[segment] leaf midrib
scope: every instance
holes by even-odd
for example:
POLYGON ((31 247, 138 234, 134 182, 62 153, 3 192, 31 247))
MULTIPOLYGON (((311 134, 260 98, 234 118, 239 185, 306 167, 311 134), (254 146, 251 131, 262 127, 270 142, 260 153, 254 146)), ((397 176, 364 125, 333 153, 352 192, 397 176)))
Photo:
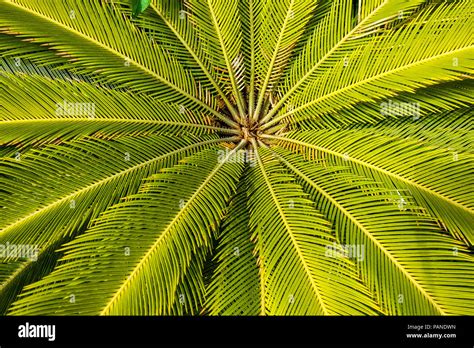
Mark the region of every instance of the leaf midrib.
POLYGON ((11 125, 26 123, 38 123, 45 122, 43 123, 70 122, 91 122, 89 123, 98 122, 111 123, 115 122, 120 123, 122 122, 127 123, 144 123, 166 125, 172 125, 179 126, 200 128, 217 131, 225 133, 236 134, 240 134, 240 132, 234 129, 205 125, 201 124, 184 122, 174 121, 151 120, 139 119, 116 118, 112 118, 102 119, 96 117, 92 119, 88 118, 70 118, 32 119, 12 120, 0 121, 0 129, 2 125, 11 125))

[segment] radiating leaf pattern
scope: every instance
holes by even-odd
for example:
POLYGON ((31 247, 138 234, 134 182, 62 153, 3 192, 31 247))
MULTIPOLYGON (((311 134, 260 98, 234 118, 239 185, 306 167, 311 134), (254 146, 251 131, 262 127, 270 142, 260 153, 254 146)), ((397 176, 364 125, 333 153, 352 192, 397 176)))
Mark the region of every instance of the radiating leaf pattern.
POLYGON ((334 0, 183 0, 0 0, 0 313, 4 315, 474 315, 474 156, 473 149, 471 1, 334 0))

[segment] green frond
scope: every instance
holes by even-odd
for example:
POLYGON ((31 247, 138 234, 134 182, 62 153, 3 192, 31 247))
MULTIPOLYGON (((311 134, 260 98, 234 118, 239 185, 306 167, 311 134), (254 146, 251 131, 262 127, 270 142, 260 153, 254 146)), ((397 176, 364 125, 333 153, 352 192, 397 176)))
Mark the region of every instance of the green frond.
POLYGON ((227 93, 232 93, 232 99, 236 101, 240 115, 244 115, 246 106, 243 101, 242 91, 243 87, 244 68, 242 52, 242 35, 237 0, 193 0, 186 2, 189 10, 190 21, 196 24, 196 32, 202 44, 202 47, 213 68, 221 73, 221 79, 225 78, 228 82, 225 91, 227 93))
POLYGON ((472 123, 473 112, 470 107, 465 108, 459 108, 453 111, 431 114, 421 119, 414 117, 404 117, 397 120, 387 120, 371 127, 357 126, 352 128, 366 132, 372 135, 382 135, 399 139, 405 139, 422 143, 426 146, 443 149, 450 151, 454 160, 459 153, 466 153, 473 154, 474 134, 472 123))
POLYGON ((59 314, 164 314, 170 313, 177 286, 189 266, 191 258, 202 248, 209 247, 211 233, 223 215, 227 200, 235 189, 236 178, 240 176, 242 164, 218 160, 218 152, 213 148, 196 154, 177 165, 153 175, 146 180, 136 195, 131 196, 109 209, 95 221, 93 226, 82 235, 66 246, 62 264, 51 274, 33 285, 12 307, 12 314, 33 313, 42 313, 46 310, 59 314), (72 293, 76 301, 64 307, 72 293), (105 278, 97 276, 102 270, 109 275, 105 278), (149 296, 151 285, 156 289, 154 296, 149 296), (82 281, 75 281, 79 274, 82 281), (111 265, 116 270, 110 271, 111 265))
POLYGON ((170 315, 199 315, 205 300, 205 289, 206 285, 204 276, 205 272, 206 262, 211 252, 212 245, 210 246, 205 246, 195 253, 194 258, 190 260, 190 263, 184 274, 182 279, 177 286, 174 297, 173 306, 170 311, 170 315))
POLYGON ((0 315, 6 315, 10 307, 17 298, 18 294, 22 291, 25 286, 40 280, 51 272, 52 272, 62 254, 63 253, 57 251, 64 242, 71 239, 68 238, 53 244, 41 251, 41 256, 38 251, 32 250, 29 258, 22 258, 18 260, 9 262, 4 262, 0 263, 0 315))
MULTIPOLYGON (((140 15, 138 19, 133 22, 138 27, 146 32, 148 37, 155 43, 163 47, 169 54, 173 54, 183 66, 189 70, 193 77, 199 81, 202 87, 211 91, 215 91, 224 102, 226 106, 231 112, 234 118, 237 118, 237 112, 227 97, 224 91, 226 85, 222 78, 222 76, 212 65, 199 41, 197 32, 187 14, 186 8, 182 2, 171 0, 155 0, 151 2, 150 10, 140 15)), ((129 17, 131 12, 128 0, 121 0, 116 3, 121 6, 120 10, 124 12, 129 17)))
MULTIPOLYGON (((303 89, 310 84, 314 84, 322 72, 347 58, 348 54, 356 48, 365 45, 372 36, 377 36, 384 32, 383 27, 395 20, 400 13, 410 13, 422 1, 387 1, 381 0, 360 2, 362 6, 357 14, 357 21, 352 20, 355 16, 353 5, 353 1, 345 0, 337 0, 321 6, 321 13, 315 16, 316 21, 305 40, 304 44, 298 56, 294 59, 291 67, 287 72, 284 82, 280 88, 282 96, 272 111, 264 119, 269 120, 299 90, 303 89)), ((297 106, 292 104, 292 108, 297 106)))
POLYGON ((291 57, 293 49, 303 32, 313 10, 316 4, 314 1, 308 0, 301 1, 289 0, 276 2, 269 0, 263 1, 263 7, 260 15, 262 16, 261 25, 257 39, 257 43, 255 73, 255 78, 257 87, 260 91, 257 102, 254 117, 257 121, 265 98, 273 91, 279 78, 291 57))
POLYGON ((0 315, 474 315, 474 234, 473 149, 471 1, 405 0, 132 0, 0 0, 0 315))
POLYGON ((94 136, 111 139, 121 135, 138 134, 181 134, 185 132, 198 135, 220 132, 231 134, 237 132, 212 125, 210 115, 195 114, 176 105, 167 104, 146 96, 139 98, 128 92, 96 87, 85 81, 77 81, 71 78, 67 80, 54 79, 39 76, 23 75, 17 76, 5 73, 0 78, 1 82, 8 86, 1 95, 0 100, 5 110, 0 119, 0 144, 19 143, 23 145, 31 143, 40 144, 50 142, 65 141, 79 137, 94 136))
POLYGON ((461 243, 443 234, 434 221, 415 206, 409 205, 400 208, 400 203, 394 202, 394 195, 388 189, 384 191, 383 184, 371 183, 365 179, 351 174, 346 170, 339 170, 330 166, 325 167, 311 161, 303 161, 301 157, 276 149, 281 154, 282 162, 297 175, 325 216, 335 224, 337 235, 344 244, 361 246, 365 251, 363 259, 356 265, 368 287, 376 292, 378 301, 388 313, 400 315, 428 315, 474 313, 474 305, 469 300, 473 286, 474 260, 468 249, 461 243))
POLYGON ((249 196, 250 226, 253 232, 253 239, 260 241, 256 250, 258 254, 260 271, 262 275, 264 296, 262 314, 279 315, 333 315, 338 314, 353 315, 377 312, 377 307, 370 297, 370 293, 360 281, 352 262, 341 258, 331 258, 326 256, 327 246, 337 242, 330 232, 331 225, 314 207, 314 203, 308 199, 302 189, 272 156, 269 150, 259 149, 255 154, 258 165, 254 169, 249 177, 251 185, 249 196), (328 273, 338 274, 338 278, 331 277, 328 273))
POLYGON ((246 80, 248 97, 248 114, 254 116, 256 92, 256 67, 257 61, 258 39, 260 30, 262 23, 262 18, 261 13, 264 2, 257 0, 241 0, 238 2, 241 21, 242 31, 247 33, 247 35, 243 35, 242 50, 245 56, 244 62, 245 66, 245 74, 244 76, 246 80))
POLYGON ((321 122, 321 120, 342 119, 355 118, 362 119, 369 115, 372 121, 366 122, 359 122, 349 125, 348 127, 354 127, 375 126, 380 123, 385 124, 392 121, 396 122, 396 119, 403 119, 403 123, 409 120, 416 121, 430 115, 438 113, 442 111, 452 111, 472 105, 472 90, 474 86, 472 79, 462 79, 464 80, 444 83, 433 86, 418 89, 413 93, 407 92, 399 94, 391 99, 376 103, 372 102, 358 103, 356 107, 347 109, 343 109, 325 114, 321 114, 318 118, 308 118, 289 127, 297 129, 307 129, 340 128, 340 125, 334 122, 330 122, 331 124, 321 122), (391 105, 396 105, 391 111, 390 107, 391 105))
MULTIPOLYGON (((96 140, 70 142, 59 146, 49 146, 42 150, 35 151, 17 159, 4 159, 0 168, 2 190, 0 197, 2 204, 2 215, 0 235, 0 243, 5 246, 7 242, 14 245, 31 245, 39 249, 39 257, 51 245, 70 237, 74 237, 89 225, 91 221, 97 217, 110 206, 119 202, 121 197, 135 193, 143 180, 158 170, 172 165, 195 150, 205 148, 223 140, 217 138, 195 142, 196 139, 183 138, 177 139, 161 136, 142 139, 126 138, 112 142, 96 140), (57 162, 52 167, 49 158, 57 158, 57 162), (101 163, 109 163, 102 167, 101 163)), ((6 258, 4 262, 15 262, 15 258, 6 258)), ((7 287, 8 283, 1 283, 0 290, 7 287)), ((35 260, 28 260, 29 264, 35 260)))
POLYGON ((236 194, 230 202, 226 215, 218 233, 218 242, 216 259, 218 265, 214 273, 213 279, 207 290, 207 302, 205 308, 210 315, 257 315, 261 312, 260 285, 260 278, 257 266, 257 261, 254 255, 254 244, 251 240, 251 234, 249 223, 250 216, 247 206, 248 173, 240 179, 236 194))
MULTIPOLYGON (((331 67, 326 67, 319 76, 286 104, 291 106, 264 126, 266 129, 279 121, 288 118, 293 122, 322 113, 350 107, 358 102, 365 102, 393 96, 397 93, 416 90, 421 87, 452 80, 459 80, 462 75, 473 71, 469 61, 474 49, 469 44, 470 27, 469 2, 460 1, 452 4, 435 5, 422 9, 403 29, 397 28, 388 30, 388 33, 380 37, 376 35, 367 42, 341 54, 331 67), (406 83, 415 75, 417 82, 406 83)), ((320 120, 325 123, 345 124, 355 122, 367 122, 371 120, 369 115, 357 120, 353 114, 349 119, 327 120, 320 120)), ((267 120, 273 116, 273 111, 266 116, 267 120)))
POLYGON ((394 191, 409 192, 413 196, 419 206, 423 206, 447 228, 453 236, 471 245, 474 241, 474 237, 472 228, 474 221, 474 196, 469 188, 471 180, 469 174, 472 170, 474 156, 469 153, 461 153, 453 158, 453 152, 446 149, 438 149, 414 140, 399 139, 379 134, 369 134, 362 130, 320 130, 289 134, 286 138, 274 137, 282 146, 304 154, 306 158, 312 159, 317 158, 326 159, 335 164, 350 166, 355 172, 391 186, 394 191))
MULTIPOLYGON (((52 70, 58 67, 66 67, 68 62, 67 58, 62 56, 51 50, 29 39, 23 39, 12 34, 7 34, 0 26, 0 52, 2 52, 2 56, 0 58, 2 69, 6 71, 17 70, 23 70, 26 64, 29 69, 32 64, 45 68, 50 68, 46 70, 52 70)), ((64 74, 70 74, 70 71, 63 71, 64 74)), ((41 69, 41 73, 45 71, 45 69, 41 69)))
POLYGON ((94 73, 100 69, 102 81, 160 98, 164 101, 180 103, 184 106, 195 106, 207 111, 226 122, 233 124, 215 110, 215 102, 210 94, 205 91, 200 91, 188 72, 170 55, 161 47, 154 45, 144 33, 135 30, 130 20, 119 17, 117 11, 103 3, 90 0, 79 3, 57 2, 53 0, 42 0, 39 7, 39 1, 14 0, 0 3, 0 25, 25 36, 33 38, 39 43, 48 42, 52 48, 66 54, 70 54, 75 58, 73 62, 78 70, 85 73, 94 73), (105 22, 109 25, 98 27, 92 23, 105 22), (142 52, 150 52, 146 56, 142 52), (211 102, 210 107, 206 102, 211 102))

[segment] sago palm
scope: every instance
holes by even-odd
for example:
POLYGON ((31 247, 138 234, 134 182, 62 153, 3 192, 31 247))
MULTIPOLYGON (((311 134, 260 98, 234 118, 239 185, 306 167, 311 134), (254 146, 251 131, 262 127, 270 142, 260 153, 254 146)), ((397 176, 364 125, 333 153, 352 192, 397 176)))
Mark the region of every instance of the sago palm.
POLYGON ((404 315, 474 315, 474 259, 472 254, 474 217, 471 83, 471 1, 337 0, 146 0, 1 0, 0 5, 1 92, 0 241, 0 312, 13 315, 404 315))

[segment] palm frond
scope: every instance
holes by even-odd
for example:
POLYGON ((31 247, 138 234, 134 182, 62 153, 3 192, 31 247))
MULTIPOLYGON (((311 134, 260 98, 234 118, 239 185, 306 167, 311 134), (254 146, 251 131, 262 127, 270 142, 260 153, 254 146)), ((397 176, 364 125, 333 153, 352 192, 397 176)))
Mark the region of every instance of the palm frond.
MULTIPOLYGON (((195 149, 203 149, 223 140, 214 138, 196 142, 188 138, 176 139, 162 136, 143 139, 130 138, 118 140, 114 143, 99 140, 70 142, 62 146, 49 146, 44 149, 27 154, 18 160, 12 159, 4 160, 0 168, 2 191, 0 195, 3 215, 0 228, 0 241, 3 246, 7 243, 18 245, 32 245, 39 249, 39 256, 51 245, 68 237, 89 226, 91 220, 97 217, 110 206, 117 203, 125 195, 135 193, 143 179, 154 173, 160 168, 168 167, 189 154, 195 149), (55 166, 50 165, 49 158, 59 159, 55 166), (102 167, 100 163, 109 163, 109 167, 102 167), (37 186, 42 190, 33 190, 37 186), (9 201, 8 206, 2 203, 9 201), (43 173, 40 177, 36 173, 43 173)), ((6 258, 4 262, 16 262, 16 258, 6 258)), ((2 283, 0 288, 5 288, 8 284, 2 283)), ((35 260, 28 260, 29 264, 35 260)))
POLYGON ((422 1, 385 1, 381 0, 361 2, 357 15, 357 22, 353 21, 354 15, 353 1, 345 0, 337 0, 323 6, 311 31, 305 42, 300 54, 294 60, 292 66, 287 72, 284 85, 280 87, 283 95, 274 108, 264 119, 269 119, 292 97, 294 93, 312 83, 318 78, 320 71, 325 71, 325 68, 333 66, 342 60, 346 60, 348 53, 354 49, 365 44, 370 40, 371 35, 379 35, 384 32, 383 27, 396 20, 400 13, 410 14, 422 1))
MULTIPOLYGON (((0 59, 2 63, 1 66, 3 71, 19 70, 23 70, 26 64, 29 69, 33 65, 45 68, 39 71, 44 72, 47 70, 53 70, 58 67, 71 68, 68 64, 67 58, 58 54, 50 49, 35 42, 30 39, 23 39, 12 34, 7 34, 9 33, 2 28, 0 30, 0 51, 3 53, 0 59)), ((62 72, 65 74, 70 75, 72 72, 69 70, 62 72)))
POLYGON ((246 84, 248 85, 248 114, 254 116, 256 92, 256 65, 257 61, 258 39, 262 22, 262 18, 261 13, 264 1, 255 0, 242 0, 238 2, 240 12, 242 31, 243 31, 249 34, 243 36, 242 49, 246 59, 244 59, 246 84))
POLYGON ((250 176, 252 186, 249 193, 250 226, 253 232, 253 238, 259 241, 258 254, 263 283, 264 301, 263 313, 272 315, 285 314, 289 315, 344 314, 376 313, 377 307, 370 297, 370 293, 360 281, 352 263, 344 259, 326 257, 326 246, 336 242, 330 231, 330 223, 314 208, 314 204, 308 199, 299 185, 295 183, 293 178, 283 171, 277 160, 273 159, 270 150, 258 149, 255 154, 258 165, 250 176), (337 279, 328 276, 328 271, 338 275, 337 279))
POLYGON ((422 143, 426 146, 443 149, 451 152, 454 161, 460 153, 473 153, 474 135, 474 130, 471 124, 473 113, 471 107, 466 107, 447 112, 431 114, 422 119, 417 119, 414 117, 403 117, 397 120, 387 120, 369 128, 359 125, 352 128, 366 132, 372 135, 382 135, 400 139, 405 139, 415 141, 422 143))
POLYGON ((308 117, 294 125, 288 125, 288 129, 308 129, 341 128, 341 123, 329 120, 346 119, 354 118, 362 120, 369 115, 371 120, 366 122, 355 122, 343 128, 374 126, 401 119, 405 122, 412 121, 417 121, 425 117, 444 111, 454 111, 472 105, 471 91, 474 85, 472 79, 468 78, 460 81, 454 81, 435 85, 419 89, 413 92, 407 92, 401 93, 391 98, 383 100, 379 103, 371 102, 366 102, 358 103, 354 108, 342 109, 336 112, 320 113, 317 118, 308 117))
POLYGON ((236 102, 240 115, 245 115, 246 109, 242 96, 244 69, 242 52, 242 41, 237 0, 194 0, 186 2, 190 13, 190 20, 195 24, 198 29, 196 32, 202 43, 202 47, 205 52, 207 57, 214 68, 225 75, 228 80, 228 87, 225 91, 234 95, 232 99, 236 102))
MULTIPOLYGON (((453 4, 446 4, 425 8, 401 30, 397 28, 389 30, 382 38, 375 36, 362 46, 358 45, 356 49, 345 51, 345 57, 340 56, 332 67, 328 67, 301 92, 295 95, 287 105, 292 106, 267 123, 263 128, 267 128, 288 117, 293 122, 324 112, 335 111, 344 107, 348 108, 356 103, 389 97, 401 92, 413 91, 421 87, 452 80, 460 79, 462 75, 470 73, 472 69, 468 61, 472 55, 472 48, 468 42, 470 22, 468 12, 469 2, 461 2, 453 4), (412 76, 416 76, 416 82, 407 83, 412 76), (374 52, 380 52, 374 56, 374 52), (350 63, 351 68, 347 69, 350 63)), ((346 119, 334 120, 330 121, 345 124, 357 121, 370 122, 370 115, 356 120, 356 114, 346 119)), ((276 108, 266 116, 266 120, 271 119, 277 110, 276 108)))
POLYGON ((437 149, 412 140, 402 140, 388 136, 373 134, 358 130, 320 131, 319 130, 290 134, 286 138, 274 137, 285 147, 304 154, 308 158, 319 158, 330 159, 333 163, 341 165, 350 165, 356 172, 374 179, 379 182, 391 182, 394 191, 410 192, 420 206, 424 206, 447 227, 453 236, 472 245, 474 238, 471 227, 474 222, 474 203, 472 191, 467 189, 471 180, 468 174, 471 172, 474 158, 470 153, 460 153, 458 157, 454 158, 452 152, 446 149, 437 149))
POLYGON ((197 135, 219 132, 230 134, 238 132, 213 125, 210 115, 193 114, 177 105, 170 105, 146 96, 137 99, 132 93, 96 87, 85 81, 54 79, 39 76, 23 75, 16 76, 4 73, 0 79, 7 87, 0 98, 5 110, 0 119, 1 134, 0 144, 19 143, 23 145, 31 143, 40 144, 53 141, 65 141, 79 137, 94 136, 110 139, 126 134, 158 134, 163 133, 171 135, 186 132, 197 135))
MULTIPOLYGON (((199 42, 197 33, 187 15, 186 8, 182 2, 172 0, 160 1, 153 0, 150 5, 150 10, 142 14, 133 23, 146 32, 147 36, 158 45, 162 46, 169 54, 173 54, 183 66, 188 69, 194 78, 199 80, 201 86, 212 91, 216 91, 218 95, 223 101, 236 121, 238 118, 238 114, 234 107, 227 97, 224 91, 226 85, 220 73, 214 69, 199 42)), ((128 1, 121 0, 116 3, 120 6, 120 10, 129 16, 131 12, 128 1)))
POLYGON ((431 218, 422 214, 416 206, 407 207, 401 212, 398 205, 392 203, 394 197, 388 189, 384 193, 383 186, 368 182, 347 172, 301 160, 301 157, 277 150, 282 154, 280 158, 304 183, 313 198, 323 210, 324 214, 335 224, 337 234, 344 244, 360 246, 365 249, 363 260, 357 264, 365 283, 377 293, 377 299, 383 309, 391 313, 402 315, 424 314, 428 315, 474 313, 474 305, 464 302, 471 297, 470 290, 473 285, 474 265, 472 256, 464 245, 442 234, 438 227, 431 218), (464 303, 461 309, 458 302, 464 303), (354 184, 347 184, 348 179, 354 184), (456 269, 463 269, 461 273, 456 269))
POLYGON ((472 186, 473 167, 471 2, 467 0, 333 0, 183 0, 2 0, 0 8, 0 314, 41 315, 474 315, 472 296, 474 285, 474 196, 472 186))
POLYGON ((213 279, 207 290, 207 302, 205 306, 206 312, 212 315, 257 315, 261 312, 260 285, 260 278, 257 266, 257 261, 254 255, 254 244, 251 239, 252 234, 249 225, 250 216, 247 206, 248 173, 241 178, 235 195, 232 199, 218 235, 218 245, 216 258, 218 265, 214 273, 213 279))
POLYGON ((284 70, 287 63, 290 59, 293 49, 302 34, 314 8, 316 2, 308 0, 302 1, 288 0, 277 2, 270 1, 264 1, 261 13, 262 19, 257 41, 258 47, 256 54, 255 76, 257 88, 260 90, 253 118, 257 121, 265 98, 272 92, 277 81, 284 70))
POLYGON ((215 110, 215 102, 209 92, 200 91, 190 76, 177 61, 162 48, 152 43, 145 34, 134 29, 130 20, 119 17, 118 12, 103 3, 89 0, 83 3, 58 2, 51 0, 41 1, 41 7, 38 1, 15 0, 1 2, 0 25, 34 39, 39 43, 48 42, 53 49, 70 54, 74 57, 73 61, 79 71, 86 73, 102 72, 101 77, 104 81, 142 93, 147 93, 153 96, 159 96, 164 100, 179 103, 185 106, 194 105, 213 114, 217 118, 230 125, 234 124, 215 110), (109 25, 97 27, 94 23, 105 22, 109 25), (150 52, 146 56, 140 52, 150 52))

